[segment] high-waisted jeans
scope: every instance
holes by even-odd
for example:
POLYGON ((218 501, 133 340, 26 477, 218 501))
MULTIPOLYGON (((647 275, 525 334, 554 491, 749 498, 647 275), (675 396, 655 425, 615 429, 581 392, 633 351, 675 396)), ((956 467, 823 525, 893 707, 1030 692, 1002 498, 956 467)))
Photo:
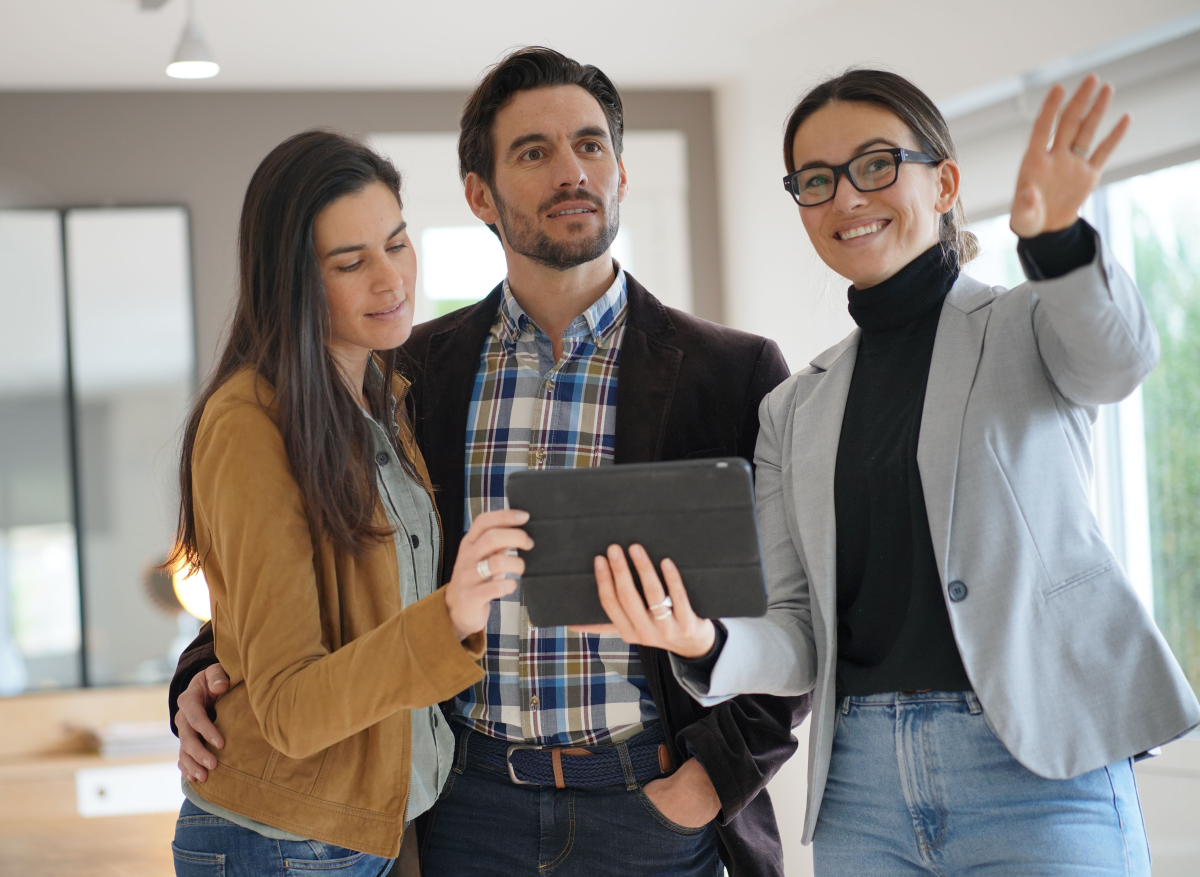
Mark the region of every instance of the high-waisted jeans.
POLYGON ((970 875, 974 877, 1084 877, 1150 877, 1150 859, 1131 760, 1121 761, 1068 780, 1044 779, 1019 764, 991 732, 974 692, 926 692, 843 698, 839 706, 831 764, 813 840, 816 877, 919 875, 970 875))

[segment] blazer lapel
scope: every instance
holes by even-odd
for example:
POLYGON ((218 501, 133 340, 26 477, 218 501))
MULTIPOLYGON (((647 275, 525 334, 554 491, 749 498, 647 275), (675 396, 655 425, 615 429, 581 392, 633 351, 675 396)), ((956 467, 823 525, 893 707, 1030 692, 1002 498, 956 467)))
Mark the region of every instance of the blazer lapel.
POLYGON ((683 351, 665 342, 675 332, 666 309, 627 273, 627 298, 629 311, 619 357, 614 462, 618 464, 655 461, 660 458, 667 427, 667 421, 683 358, 683 351))
MULTIPOLYGON (((860 333, 857 327, 845 340, 813 360, 812 365, 824 373, 798 376, 795 380, 818 380, 817 386, 796 408, 792 436, 792 467, 797 525, 810 576, 810 589, 825 619, 836 619, 836 527, 834 509, 834 474, 844 412, 856 360, 860 333)), ((835 623, 828 626, 830 634, 836 627, 835 623)))
POLYGON ((943 305, 936 334, 923 409, 917 456, 928 519, 939 570, 944 579, 946 574, 955 482, 965 411, 976 374, 991 308, 984 307, 996 297, 990 288, 967 276, 961 274, 943 305))

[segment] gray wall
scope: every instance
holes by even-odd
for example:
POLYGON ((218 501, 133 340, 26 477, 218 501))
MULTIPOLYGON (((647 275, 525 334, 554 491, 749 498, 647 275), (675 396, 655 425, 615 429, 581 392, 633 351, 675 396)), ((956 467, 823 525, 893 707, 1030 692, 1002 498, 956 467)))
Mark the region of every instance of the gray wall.
MULTIPOLYGON (((244 189, 256 165, 269 150, 288 135, 321 124, 354 133, 456 131, 464 92, 378 92, 59 93, 55 92, 0 92, 0 207, 44 207, 182 204, 191 212, 199 368, 203 375, 209 368, 234 295, 236 227, 244 189)), ((709 319, 723 319, 712 92, 707 91, 624 91, 627 129, 681 129, 688 135, 692 269, 696 313, 709 319)))

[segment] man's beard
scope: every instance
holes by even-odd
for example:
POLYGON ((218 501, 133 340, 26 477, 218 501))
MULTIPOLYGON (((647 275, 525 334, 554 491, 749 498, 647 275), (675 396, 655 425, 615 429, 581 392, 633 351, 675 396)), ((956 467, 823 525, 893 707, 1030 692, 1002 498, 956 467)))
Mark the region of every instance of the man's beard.
POLYGON ((511 209, 494 191, 493 197, 499 216, 499 222, 509 247, 517 253, 552 269, 564 271, 597 259, 609 249, 618 233, 619 225, 619 206, 615 199, 608 206, 596 195, 578 189, 569 193, 560 193, 541 206, 538 212, 539 217, 548 213, 555 205, 572 201, 587 201, 595 205, 606 219, 602 227, 594 236, 563 241, 555 241, 543 230, 537 227, 535 218, 511 209))

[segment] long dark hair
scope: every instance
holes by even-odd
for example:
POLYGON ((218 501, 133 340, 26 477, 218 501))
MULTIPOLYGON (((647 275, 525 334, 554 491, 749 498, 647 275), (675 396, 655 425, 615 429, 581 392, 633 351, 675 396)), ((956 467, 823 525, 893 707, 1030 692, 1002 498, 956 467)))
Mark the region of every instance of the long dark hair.
MULTIPOLYGON (((272 150, 257 168, 246 191, 239 227, 239 282, 237 307, 219 363, 196 400, 184 429, 180 470, 181 500, 176 545, 167 566, 200 567, 193 506, 191 461, 203 410, 211 395, 241 369, 250 368, 275 391, 272 409, 311 526, 342 550, 357 555, 369 544, 389 537, 391 530, 374 523, 378 498, 370 430, 329 351, 330 314, 313 241, 313 220, 324 207, 377 181, 386 185, 400 202, 400 175, 389 161, 355 139, 333 131, 317 129, 295 135, 272 150)), ((386 426, 398 457, 411 475, 413 468, 404 443, 388 423, 397 404, 390 391, 399 349, 376 353, 383 372, 383 382, 367 381, 367 396, 372 415, 386 426)), ((407 414, 402 405, 395 415, 407 429, 407 414)))
MULTIPOLYGON (((932 100, 909 80, 889 71, 859 68, 850 70, 821 82, 805 94, 792 111, 785 128, 783 148, 785 166, 789 174, 796 171, 793 148, 796 133, 803 122, 818 110, 833 102, 853 102, 873 104, 890 111, 907 125, 923 151, 941 160, 958 158, 947 122, 932 100)), ((974 234, 968 231, 965 212, 960 199, 950 211, 942 215, 940 238, 944 253, 957 259, 957 264, 964 265, 978 254, 978 242, 974 234)))

